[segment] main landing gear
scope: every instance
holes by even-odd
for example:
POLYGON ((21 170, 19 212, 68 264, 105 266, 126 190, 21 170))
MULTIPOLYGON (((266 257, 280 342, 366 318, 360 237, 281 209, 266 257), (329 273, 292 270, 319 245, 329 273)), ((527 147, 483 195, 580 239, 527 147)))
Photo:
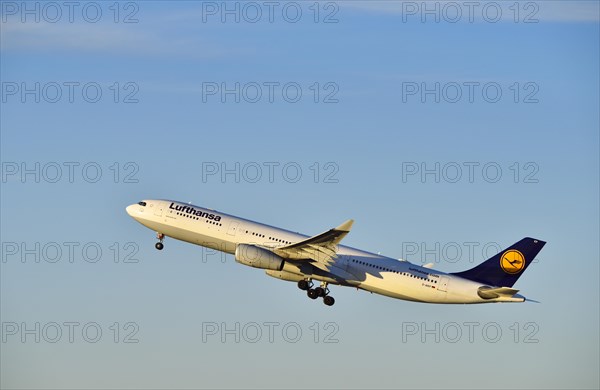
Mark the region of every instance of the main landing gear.
POLYGON ((161 233, 157 233, 157 239, 160 241, 155 244, 155 248, 158 250, 162 250, 164 247, 163 240, 165 236, 165 235, 161 233))
POLYGON ((329 294, 330 291, 327 286, 329 284, 326 282, 321 282, 320 287, 312 288, 314 283, 310 280, 300 280, 297 287, 304 291, 307 291, 307 296, 313 300, 319 297, 323 297, 323 301, 326 306, 331 306, 335 303, 335 299, 331 296, 329 294))

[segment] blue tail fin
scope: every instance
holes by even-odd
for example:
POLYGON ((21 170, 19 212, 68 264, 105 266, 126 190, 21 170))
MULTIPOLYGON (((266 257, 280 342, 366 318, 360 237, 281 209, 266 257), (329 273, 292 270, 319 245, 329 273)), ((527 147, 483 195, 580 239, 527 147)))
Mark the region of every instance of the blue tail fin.
POLYGON ((546 242, 527 237, 518 242, 484 262, 469 270, 452 274, 457 276, 491 286, 506 287, 512 287, 534 259, 546 243, 546 242))

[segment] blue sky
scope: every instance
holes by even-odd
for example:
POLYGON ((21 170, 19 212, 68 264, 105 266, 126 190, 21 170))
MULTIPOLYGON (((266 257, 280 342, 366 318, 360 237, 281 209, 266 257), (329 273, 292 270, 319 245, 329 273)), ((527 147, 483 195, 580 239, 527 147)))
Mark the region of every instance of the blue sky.
POLYGON ((6 388, 310 388, 599 388, 599 288, 599 5, 594 1, 497 3, 502 15, 494 22, 490 2, 477 3, 471 23, 466 6, 457 3, 464 17, 452 24, 451 2, 428 2, 439 14, 439 23, 416 2, 320 2, 317 12, 313 2, 277 2, 271 24, 265 3, 227 3, 234 13, 226 14, 221 2, 120 2, 117 15, 113 3, 77 3, 71 23, 64 7, 60 18, 42 5, 28 14, 19 2, 2 2, 0 53, 2 90, 0 151, 2 164, 0 293, 2 330, 0 385, 6 388), (144 198, 178 199, 308 234, 317 234, 351 217, 357 221, 343 243, 416 263, 435 262, 438 269, 450 272, 464 270, 527 235, 549 242, 515 288, 542 304, 443 306, 410 303, 334 286, 335 307, 308 300, 293 284, 277 280, 201 248, 167 239, 164 252, 154 250, 154 234, 127 217, 123 207, 144 198), (267 335, 271 323, 276 324, 272 341, 267 335), (208 167, 218 167, 218 174, 208 175, 208 167), (251 23, 257 8, 263 17, 251 23), (252 337, 258 326, 263 337, 252 337), (297 8, 303 13, 292 23, 297 8))

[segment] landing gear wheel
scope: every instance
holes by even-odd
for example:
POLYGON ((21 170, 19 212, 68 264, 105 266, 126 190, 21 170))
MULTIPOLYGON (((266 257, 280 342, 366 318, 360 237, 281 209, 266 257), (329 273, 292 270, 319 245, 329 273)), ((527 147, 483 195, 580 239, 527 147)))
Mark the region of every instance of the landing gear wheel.
POLYGON ((321 297, 325 297, 326 295, 326 291, 325 289, 321 287, 316 287, 315 290, 318 296, 321 297))
POLYGON ((302 280, 298 281, 298 288, 305 291, 309 289, 310 286, 308 281, 306 280, 302 280))
POLYGON ((307 290, 307 296, 312 299, 314 300, 314 299, 318 298, 318 293, 317 295, 316 289, 312 289, 312 288, 307 290))
POLYGON ((165 236, 164 234, 160 233, 157 232, 157 239, 160 241, 154 245, 157 250, 162 250, 164 247, 163 243, 162 243, 165 236))
POLYGON ((335 301, 336 300, 332 297, 328 295, 323 298, 324 305, 330 306, 334 305, 335 301))

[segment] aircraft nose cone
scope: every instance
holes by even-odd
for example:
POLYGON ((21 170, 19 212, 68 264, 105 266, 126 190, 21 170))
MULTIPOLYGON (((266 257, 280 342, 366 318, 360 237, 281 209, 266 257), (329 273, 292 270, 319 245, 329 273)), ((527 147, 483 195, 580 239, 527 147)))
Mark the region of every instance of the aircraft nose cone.
POLYGON ((133 217, 134 215, 134 209, 135 205, 130 205, 126 207, 126 211, 129 216, 133 217))

